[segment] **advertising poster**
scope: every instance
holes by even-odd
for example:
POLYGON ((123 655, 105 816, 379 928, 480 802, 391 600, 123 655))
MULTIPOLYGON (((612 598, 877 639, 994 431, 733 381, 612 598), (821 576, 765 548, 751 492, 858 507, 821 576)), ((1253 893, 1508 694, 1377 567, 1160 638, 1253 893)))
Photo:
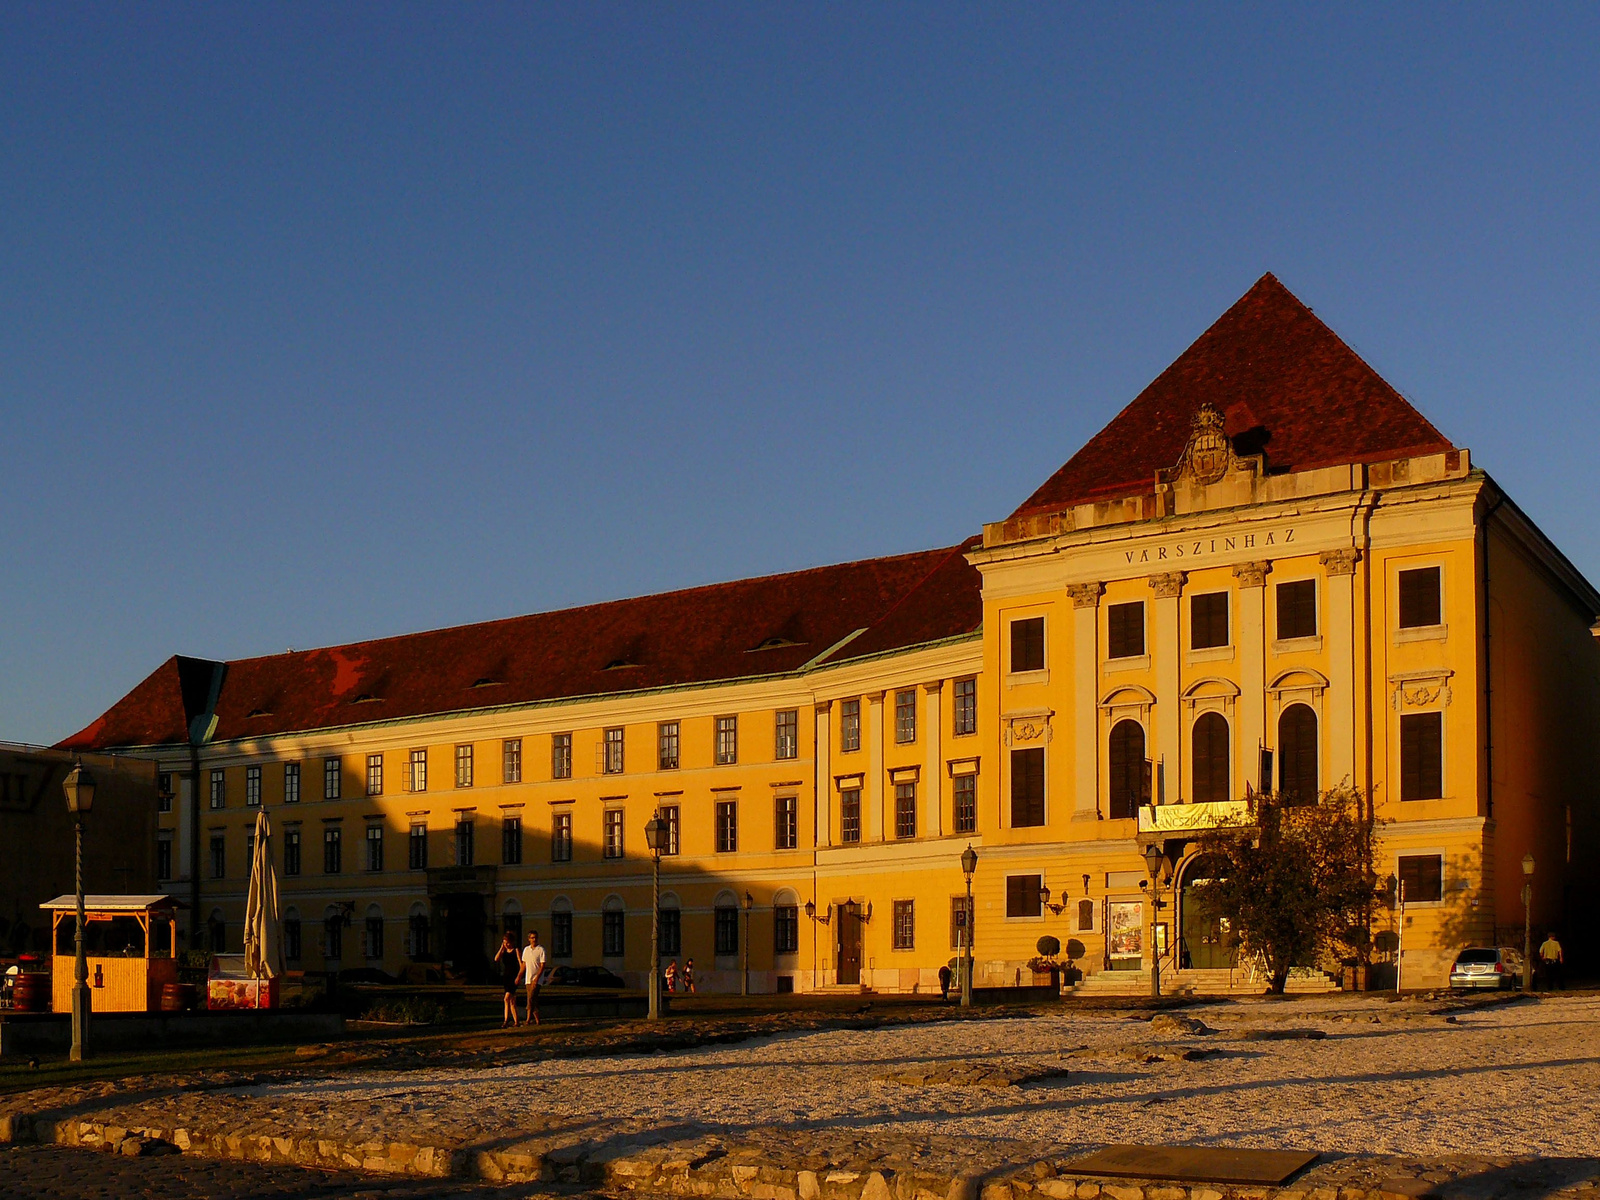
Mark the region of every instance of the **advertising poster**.
POLYGON ((1109 918, 1107 931, 1109 954, 1112 959, 1141 957, 1143 953, 1143 901, 1114 901, 1109 904, 1109 918))

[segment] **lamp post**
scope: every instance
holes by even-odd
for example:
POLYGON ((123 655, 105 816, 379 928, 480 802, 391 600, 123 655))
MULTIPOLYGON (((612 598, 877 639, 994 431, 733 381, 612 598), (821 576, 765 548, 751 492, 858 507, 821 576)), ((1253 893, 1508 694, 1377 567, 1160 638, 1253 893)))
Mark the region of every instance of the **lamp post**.
POLYGON ((972 992, 974 915, 972 895, 972 881, 978 857, 970 842, 960 857, 960 861, 965 880, 965 920, 963 932, 963 962, 961 984, 961 1007, 970 1007, 972 1003, 972 992))
POLYGON ((1522 975, 1522 991, 1527 992, 1532 989, 1531 924, 1532 879, 1535 868, 1534 858, 1529 851, 1520 862, 1525 879, 1522 891, 1522 900, 1525 912, 1524 955, 1522 975))
POLYGON ((661 982, 659 958, 660 908, 660 860, 667 843, 669 828, 657 811, 645 825, 645 838, 652 855, 652 917, 648 985, 648 1018, 653 1021, 660 1019, 662 1012, 661 982))
POLYGON ((1160 998, 1159 951, 1157 936, 1160 902, 1158 877, 1164 854, 1153 841, 1145 847, 1144 856, 1150 878, 1151 915, 1150 932, 1151 972, 1151 998, 1160 998))
POLYGON ((741 987, 741 996, 749 996, 749 973, 750 920, 754 901, 752 894, 748 891, 744 894, 743 903, 745 916, 744 926, 741 987))
POLYGON ((88 1055, 89 1027, 91 1005, 84 937, 86 919, 83 877, 83 841, 84 819, 91 810, 96 784, 93 775, 79 762, 63 781, 66 802, 75 824, 75 886, 76 908, 74 984, 72 993, 71 1041, 70 1061, 81 1061, 88 1055))

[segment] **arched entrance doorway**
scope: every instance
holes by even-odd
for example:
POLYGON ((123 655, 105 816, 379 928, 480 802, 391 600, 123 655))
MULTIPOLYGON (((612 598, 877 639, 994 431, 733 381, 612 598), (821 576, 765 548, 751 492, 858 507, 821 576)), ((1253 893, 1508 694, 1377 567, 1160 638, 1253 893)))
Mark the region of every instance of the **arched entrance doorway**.
POLYGON ((1226 867, 1222 861, 1211 855, 1197 855, 1184 865, 1179 893, 1180 967, 1190 969, 1227 969, 1234 965, 1234 950, 1229 946, 1226 920, 1212 913, 1204 899, 1204 890, 1226 867))

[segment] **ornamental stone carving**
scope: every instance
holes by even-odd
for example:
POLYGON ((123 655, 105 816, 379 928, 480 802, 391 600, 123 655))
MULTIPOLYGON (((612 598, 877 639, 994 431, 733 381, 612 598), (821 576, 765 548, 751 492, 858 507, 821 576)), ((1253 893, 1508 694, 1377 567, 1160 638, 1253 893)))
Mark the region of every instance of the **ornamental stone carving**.
POLYGON ((1453 674, 1452 670, 1443 668, 1398 674, 1390 676, 1390 682, 1393 687, 1392 706, 1397 712, 1409 708, 1448 707, 1454 698, 1448 680, 1453 674))
POLYGON ((1266 561, 1238 563, 1233 568, 1233 573, 1242 588, 1260 588, 1265 586, 1266 575, 1271 571, 1271 563, 1266 561))
POLYGON ((1052 734, 1051 721, 1053 710, 1037 710, 1007 714, 1003 718, 1004 742, 1008 745, 1025 745, 1035 743, 1049 743, 1052 734))
POLYGON ((1149 585, 1154 592, 1157 599, 1174 599, 1180 596, 1186 580, 1186 572, 1176 571, 1149 577, 1149 585))
POLYGON ((1205 485, 1217 482, 1223 478, 1233 464, 1234 458, 1231 441, 1226 433, 1223 414, 1209 403, 1203 403, 1193 415, 1191 436, 1173 473, 1175 477, 1187 474, 1198 484, 1205 485))
POLYGON ((1360 551, 1353 548, 1324 551, 1320 556, 1320 562, 1330 576, 1350 576, 1354 574, 1356 564, 1361 556, 1360 551))
POLYGON ((1075 608, 1093 608, 1098 606, 1100 598, 1105 593, 1105 584, 1098 582, 1069 585, 1067 591, 1073 602, 1075 608))

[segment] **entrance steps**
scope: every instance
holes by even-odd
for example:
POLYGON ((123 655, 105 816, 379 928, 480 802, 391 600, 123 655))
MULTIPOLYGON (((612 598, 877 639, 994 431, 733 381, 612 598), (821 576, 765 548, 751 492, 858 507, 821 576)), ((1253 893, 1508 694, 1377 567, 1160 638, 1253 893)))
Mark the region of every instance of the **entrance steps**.
POLYGON ((819 986, 811 989, 811 994, 820 995, 845 995, 852 996, 872 994, 872 989, 863 983, 853 984, 844 984, 834 983, 819 986))
MULTIPOLYGON (((1197 969, 1175 970, 1163 965, 1160 975, 1161 993, 1168 996, 1203 995, 1260 995, 1266 990, 1266 979, 1242 969, 1197 969)), ((1072 989, 1072 994, 1090 996, 1148 996, 1150 992, 1150 972, 1146 969, 1136 970, 1102 971, 1086 977, 1072 989)), ((1338 984, 1323 971, 1297 971, 1288 978, 1285 991, 1290 994, 1319 994, 1338 990, 1338 984)))

